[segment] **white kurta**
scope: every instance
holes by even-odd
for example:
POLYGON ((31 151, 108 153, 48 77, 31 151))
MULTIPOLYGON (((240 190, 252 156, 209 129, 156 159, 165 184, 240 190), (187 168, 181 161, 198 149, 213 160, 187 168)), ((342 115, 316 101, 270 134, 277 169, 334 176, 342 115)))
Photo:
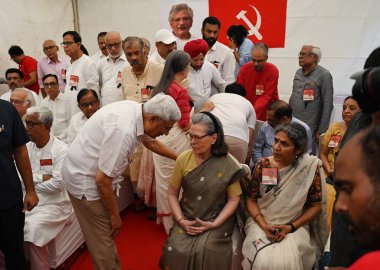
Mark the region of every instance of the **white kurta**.
POLYGON ((203 65, 200 70, 195 70, 190 66, 190 71, 188 75, 188 79, 190 83, 189 92, 190 96, 194 102, 194 109, 195 113, 199 112, 199 111, 207 100, 212 94, 211 86, 214 85, 219 93, 224 92, 226 86, 226 82, 222 78, 220 74, 214 65, 205 60, 203 65))
POLYGON ((99 63, 98 67, 99 75, 99 79, 101 86, 101 91, 102 106, 118 101, 120 101, 124 99, 121 81, 121 73, 123 69, 126 65, 127 61, 124 52, 115 62, 108 56, 99 63))
POLYGON ((190 38, 188 39, 181 39, 177 37, 177 42, 176 40, 177 46, 177 50, 183 50, 186 43, 192 40, 194 40, 198 39, 198 38, 194 36, 190 33, 190 38))
POLYGON ((235 59, 231 49, 226 46, 223 44, 217 41, 206 54, 205 59, 206 60, 210 62, 216 66, 222 77, 228 84, 233 83, 235 80, 234 74, 235 66, 235 59))
POLYGON ((67 145, 71 145, 72 142, 77 135, 88 119, 83 113, 84 112, 78 112, 78 113, 74 115, 71 119, 70 124, 68 130, 68 134, 66 140, 67 145))
POLYGON ((99 78, 96 64, 93 61, 89 56, 83 54, 80 58, 76 60, 72 63, 68 65, 66 72, 66 77, 67 83, 64 95, 69 100, 70 104, 70 110, 69 112, 70 118, 75 114, 80 111, 77 100, 77 95, 80 90, 84 88, 89 88, 95 90, 98 94, 99 86, 99 78), (70 84, 71 75, 79 77, 78 84, 75 88, 70 84))
POLYGON ((69 112, 70 108, 70 104, 67 100, 62 93, 59 93, 55 100, 52 100, 48 95, 43 99, 40 105, 48 108, 52 111, 54 119, 52 129, 52 135, 58 137, 60 140, 65 141, 67 136, 68 128, 70 121, 71 117, 69 112))
POLYGON ((67 145, 55 137, 51 136, 49 142, 42 148, 38 148, 33 142, 29 142, 27 146, 33 174, 33 181, 39 199, 39 203, 32 211, 26 212, 25 217, 24 236, 24 240, 33 243, 38 246, 42 247, 55 238, 65 225, 69 217, 73 212, 72 207, 62 180, 61 173, 62 164, 67 152, 67 145), (42 174, 52 175, 51 179, 44 181, 42 179, 42 174))

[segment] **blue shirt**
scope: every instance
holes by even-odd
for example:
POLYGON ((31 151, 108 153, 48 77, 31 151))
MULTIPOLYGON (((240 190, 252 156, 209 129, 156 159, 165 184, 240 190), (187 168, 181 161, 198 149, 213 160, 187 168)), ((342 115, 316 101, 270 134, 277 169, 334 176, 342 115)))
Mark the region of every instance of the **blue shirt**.
MULTIPOLYGON (((275 129, 267 123, 264 123, 259 132, 257 138, 254 138, 254 143, 252 159, 254 163, 260 160, 264 157, 268 157, 273 155, 273 148, 272 148, 275 136, 275 129)), ((307 152, 311 155, 312 149, 312 134, 309 126, 300 120, 294 117, 292 117, 291 123, 297 123, 303 126, 306 130, 308 139, 307 152)))
POLYGON ((240 57, 239 59, 239 63, 236 62, 235 65, 235 69, 234 73, 235 79, 236 79, 239 72, 241 66, 250 61, 251 61, 251 54, 253 46, 253 45, 252 41, 247 38, 245 38, 243 42, 240 46, 238 50, 238 52, 240 57))

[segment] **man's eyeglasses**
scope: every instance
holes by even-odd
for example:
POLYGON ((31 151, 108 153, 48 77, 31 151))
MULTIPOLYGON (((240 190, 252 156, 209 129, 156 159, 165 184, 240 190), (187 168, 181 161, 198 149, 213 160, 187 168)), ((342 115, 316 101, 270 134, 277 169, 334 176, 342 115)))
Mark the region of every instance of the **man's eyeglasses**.
POLYGON ((112 49, 114 46, 114 48, 118 48, 120 46, 121 42, 117 42, 117 43, 110 44, 106 44, 106 46, 108 49, 112 49))
POLYGON ((58 84, 54 82, 50 83, 44 83, 43 86, 44 84, 44 88, 48 88, 48 89, 56 87, 58 84))
POLYGON ((10 99, 10 103, 12 103, 14 105, 21 105, 25 104, 29 102, 28 100, 23 101, 10 99))
POLYGON ((211 136, 208 134, 201 136, 194 135, 189 132, 185 132, 187 133, 185 134, 188 140, 191 141, 193 138, 195 142, 198 143, 202 141, 202 139, 208 136, 211 136))
POLYGON ((63 42, 60 44, 64 47, 68 47, 72 44, 77 42, 72 41, 74 42, 68 41, 64 42, 63 42))
POLYGON ((83 103, 79 104, 80 107, 84 109, 87 108, 91 107, 90 106, 92 107, 98 104, 98 101, 92 101, 88 103, 83 103))
POLYGON ((44 46, 43 51, 46 51, 51 50, 57 47, 58 46, 47 46, 49 47, 45 47, 44 46))
POLYGON ((33 128, 34 126, 44 124, 40 122, 25 121, 26 126, 29 128, 33 128))
POLYGON ((315 54, 311 53, 299 53, 298 56, 300 58, 308 57, 315 54))

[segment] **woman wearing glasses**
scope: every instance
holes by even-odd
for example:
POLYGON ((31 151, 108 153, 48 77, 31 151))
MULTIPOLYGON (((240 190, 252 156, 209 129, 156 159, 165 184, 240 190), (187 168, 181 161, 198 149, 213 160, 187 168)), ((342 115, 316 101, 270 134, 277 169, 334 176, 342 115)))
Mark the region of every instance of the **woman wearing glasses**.
POLYGON ((168 189, 168 201, 174 217, 175 223, 163 248, 163 252, 159 265, 161 269, 195 269, 200 270, 229 269, 232 256, 232 247, 231 238, 234 226, 236 222, 234 213, 238 206, 241 193, 242 193, 239 180, 245 173, 238 162, 228 152, 228 148, 224 141, 223 127, 218 119, 209 112, 203 112, 192 116, 192 124, 188 133, 192 149, 184 152, 177 158, 168 189), (178 196, 180 189, 183 189, 182 197, 179 202, 178 196))

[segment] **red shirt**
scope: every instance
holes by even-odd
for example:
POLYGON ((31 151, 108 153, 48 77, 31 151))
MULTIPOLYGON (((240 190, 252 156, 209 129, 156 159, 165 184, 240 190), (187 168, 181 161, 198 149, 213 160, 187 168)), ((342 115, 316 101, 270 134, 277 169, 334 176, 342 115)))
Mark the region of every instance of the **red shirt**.
POLYGON ((19 69, 23 72, 24 76, 24 81, 26 81, 30 79, 30 78, 29 74, 34 71, 36 72, 36 82, 33 84, 27 87, 29 89, 37 93, 38 95, 39 91, 39 88, 37 70, 37 61, 33 58, 29 56, 25 56, 21 62, 19 66, 19 69))
POLYGON ((347 269, 352 270, 379 270, 380 268, 380 251, 374 251, 376 252, 371 252, 364 255, 360 258, 352 265, 347 269))
POLYGON ((188 126, 190 121, 190 112, 192 108, 193 107, 189 104, 191 100, 187 90, 184 88, 179 84, 175 82, 174 82, 169 86, 169 90, 168 92, 171 97, 175 100, 181 112, 181 117, 179 121, 178 122, 179 127, 183 129, 184 128, 188 126))
POLYGON ((266 121, 267 109, 269 104, 279 99, 278 94, 278 84, 279 72, 276 66, 270 63, 266 62, 263 67, 262 71, 256 71, 254 67, 252 61, 243 65, 240 70, 238 74, 236 82, 244 86, 246 93, 246 98, 251 102, 254 107, 256 114, 257 119, 262 121, 266 121), (264 92, 260 95, 256 95, 257 85, 262 85, 264 92))

